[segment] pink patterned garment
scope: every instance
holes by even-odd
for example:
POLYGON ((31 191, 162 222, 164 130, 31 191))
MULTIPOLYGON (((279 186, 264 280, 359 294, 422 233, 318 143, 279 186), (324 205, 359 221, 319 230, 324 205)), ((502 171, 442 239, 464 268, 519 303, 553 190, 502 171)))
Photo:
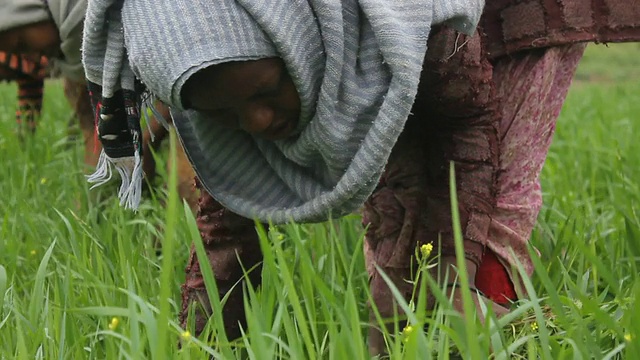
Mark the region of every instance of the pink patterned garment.
POLYGON ((556 121, 561 109, 577 66, 587 44, 582 43, 526 52, 521 58, 503 58, 494 66, 494 81, 497 85, 497 94, 502 100, 502 115, 499 125, 499 168, 497 174, 497 184, 496 205, 490 216, 492 220, 490 225, 487 246, 510 265, 516 265, 510 255, 509 247, 513 250, 529 274, 533 272, 532 264, 527 251, 527 244, 542 204, 539 176, 546 158, 555 128, 556 121))
POLYGON ((363 212, 363 224, 368 227, 364 249, 371 281, 372 296, 381 315, 393 315, 394 308, 391 291, 372 265, 377 265, 388 275, 402 294, 410 298, 413 286, 405 280, 411 278, 416 247, 426 243, 438 244, 442 255, 455 255, 449 193, 449 162, 455 162, 459 208, 466 259, 477 264, 476 286, 495 302, 504 303, 516 298, 516 290, 522 290, 512 270, 516 260, 510 256, 512 250, 528 272, 533 272, 528 250, 528 241, 541 206, 539 175, 545 160, 558 116, 585 45, 579 44, 523 51, 494 60, 485 54, 480 35, 469 37, 460 36, 450 29, 442 28, 434 31, 430 40, 419 91, 412 115, 393 151, 379 185, 365 205, 363 212))

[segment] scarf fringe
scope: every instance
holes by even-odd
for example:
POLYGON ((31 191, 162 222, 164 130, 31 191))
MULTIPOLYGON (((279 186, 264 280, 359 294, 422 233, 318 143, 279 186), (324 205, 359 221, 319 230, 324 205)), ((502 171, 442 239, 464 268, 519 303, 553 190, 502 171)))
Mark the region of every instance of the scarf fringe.
POLYGON ((151 119, 149 116, 146 109, 143 104, 141 108, 142 115, 144 119, 146 124, 147 130, 149 133, 151 142, 155 142, 155 135, 151 126, 150 121, 151 123, 151 119))
POLYGON ((158 111, 154 104, 157 100, 156 96, 148 92, 147 92, 142 96, 141 107, 141 112, 145 120, 146 124, 152 140, 153 142, 155 137, 152 131, 150 121, 151 123, 151 118, 148 113, 149 110, 155 118, 166 130, 170 130, 170 125, 166 118, 158 111))
POLYGON ((112 170, 109 164, 108 155, 102 150, 99 157, 95 172, 92 174, 86 176, 88 182, 93 184, 90 189, 93 189, 106 183, 112 178, 112 170))
POLYGON ((133 156, 118 158, 110 158, 103 150, 100 155, 96 170, 93 174, 87 176, 88 182, 94 184, 90 187, 93 189, 106 183, 112 178, 113 173, 112 166, 116 169, 120 176, 122 181, 118 192, 118 196, 120 200, 120 205, 128 209, 137 210, 141 201, 143 173, 142 168, 142 160, 140 154, 136 151, 133 156))

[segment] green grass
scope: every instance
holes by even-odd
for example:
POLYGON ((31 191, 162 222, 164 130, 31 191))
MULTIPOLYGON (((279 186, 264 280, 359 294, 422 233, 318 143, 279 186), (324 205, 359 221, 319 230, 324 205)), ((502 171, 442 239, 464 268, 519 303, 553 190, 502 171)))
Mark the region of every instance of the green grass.
POLYGON ((575 78, 579 81, 617 82, 624 81, 622 82, 640 81, 640 75, 639 59, 640 53, 640 43, 626 43, 624 44, 591 44, 587 47, 584 58, 577 72, 575 78))
MULTIPOLYGON (((328 224, 283 226, 268 233, 260 229, 265 256, 262 288, 248 290, 246 298, 249 326, 245 338, 231 345, 221 335, 205 343, 187 335, 175 323, 180 304, 179 287, 184 279, 184 268, 191 241, 200 241, 191 215, 177 201, 176 194, 171 192, 166 210, 157 198, 146 199, 137 214, 120 209, 109 188, 90 191, 83 177, 81 146, 66 142, 68 109, 58 82, 47 83, 45 111, 36 135, 22 143, 13 135, 14 85, 0 85, 0 305, 0 359, 94 359, 163 358, 200 359, 210 355, 223 358, 282 359, 368 359, 366 346, 368 289, 361 248, 363 232, 356 215, 328 224), (157 239, 162 239, 163 255, 157 254, 157 239)), ((414 329, 429 324, 427 332, 413 331, 393 340, 391 358, 447 358, 450 352, 470 358, 486 358, 492 350, 494 359, 531 359, 640 358, 640 275, 640 216, 636 211, 640 203, 640 165, 639 80, 636 63, 640 50, 636 44, 589 49, 578 76, 581 80, 569 94, 542 178, 545 203, 531 241, 541 252, 530 286, 532 299, 522 301, 518 309, 498 322, 491 318, 485 326, 470 326, 465 319, 444 316, 451 312, 445 305, 429 316, 419 309, 408 317, 414 329)), ((208 331, 219 335, 220 319, 214 319, 208 331)))

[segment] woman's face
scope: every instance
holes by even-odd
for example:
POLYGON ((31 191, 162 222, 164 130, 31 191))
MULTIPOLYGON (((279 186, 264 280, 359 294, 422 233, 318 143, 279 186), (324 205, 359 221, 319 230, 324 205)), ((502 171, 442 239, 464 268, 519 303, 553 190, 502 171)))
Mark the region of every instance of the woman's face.
POLYGON ((241 129, 249 133, 271 140, 283 139, 291 135, 296 128, 300 114, 300 100, 295 86, 286 69, 283 61, 277 57, 257 60, 225 63, 209 67, 193 75, 185 84, 182 93, 186 107, 203 112, 211 119, 226 127, 241 129))
POLYGON ((60 39, 58 29, 52 21, 47 21, 38 23, 27 25, 1 32, 0 33, 0 51, 31 56, 38 58, 43 55, 49 57, 56 57, 60 56, 60 39))

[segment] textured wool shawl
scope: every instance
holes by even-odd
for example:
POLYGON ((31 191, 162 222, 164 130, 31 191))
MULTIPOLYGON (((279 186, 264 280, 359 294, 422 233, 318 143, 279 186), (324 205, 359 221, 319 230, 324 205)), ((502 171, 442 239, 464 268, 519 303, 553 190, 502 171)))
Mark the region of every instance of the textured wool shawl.
POLYGON ((84 71, 82 66, 81 57, 82 32, 85 12, 87 5, 87 0, 1 0, 0 5, 0 31, 7 30, 52 19, 58 28, 61 44, 62 57, 51 60, 55 70, 65 76, 79 81, 84 79, 84 71))
MULTIPOLYGON (((473 33, 485 3, 481 0, 310 0, 306 1, 274 0, 270 1, 254 0, 223 1, 224 5, 216 8, 218 2, 179 0, 171 1, 137 0, 124 2, 121 13, 128 58, 132 71, 157 96, 172 107, 172 115, 181 140, 203 185, 223 205, 244 216, 280 223, 292 220, 301 222, 318 221, 343 215, 357 209, 374 190, 392 149, 409 115, 416 94, 430 29, 433 24, 448 22, 462 32, 473 33), (268 141, 243 132, 222 127, 201 113, 183 108, 180 88, 192 73, 216 63, 272 56, 269 45, 264 45, 264 50, 242 56, 232 49, 250 49, 244 42, 261 38, 245 27, 247 21, 258 27, 287 66, 301 98, 301 116, 296 134, 285 140, 268 141), (215 55, 230 53, 228 57, 221 56, 213 61, 206 61, 207 48, 225 49, 215 55), (243 9, 243 17, 218 18, 231 7, 243 9), (205 35, 226 33, 225 42, 205 35), (194 7, 196 3, 215 9, 212 13, 194 7), (154 21, 148 21, 149 14, 154 14, 154 21)), ((103 34, 86 34, 84 46, 88 79, 100 84, 115 83, 99 62, 104 50, 93 50, 93 45, 108 39, 103 34)), ((125 88, 130 81, 121 80, 119 85, 125 88)), ((90 8, 87 15, 87 22, 93 14, 90 8)))

